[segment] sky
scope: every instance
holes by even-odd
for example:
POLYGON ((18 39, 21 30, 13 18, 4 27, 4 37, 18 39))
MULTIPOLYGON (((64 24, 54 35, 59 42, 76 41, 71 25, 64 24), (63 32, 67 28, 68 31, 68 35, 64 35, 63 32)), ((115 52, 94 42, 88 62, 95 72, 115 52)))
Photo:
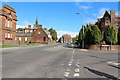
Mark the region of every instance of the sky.
POLYGON ((57 31, 58 35, 58 38, 62 36, 64 34, 68 34, 72 36, 73 37, 77 35, 78 35, 79 32, 83 23, 85 25, 91 23, 91 24, 95 23, 96 19, 102 17, 105 11, 107 10, 109 12, 111 10, 116 10, 116 15, 118 12, 118 2, 2 2, 2 5, 6 4, 15 9, 16 10, 17 20, 18 18, 17 24, 17 28, 22 28, 26 27, 26 26, 31 24, 31 25, 35 24, 35 21, 38 16, 39 25, 40 24, 44 25, 43 26, 43 28, 47 28, 48 29, 53 28, 57 31), (81 14, 76 14, 76 13, 80 13, 81 14))

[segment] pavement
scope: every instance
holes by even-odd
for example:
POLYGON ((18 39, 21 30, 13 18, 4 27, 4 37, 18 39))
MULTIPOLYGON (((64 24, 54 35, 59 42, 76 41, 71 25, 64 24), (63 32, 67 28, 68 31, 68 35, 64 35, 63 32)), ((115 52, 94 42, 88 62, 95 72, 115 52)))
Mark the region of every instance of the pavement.
POLYGON ((67 44, 56 44, 54 45, 42 46, 26 48, 21 49, 7 50, 3 50, 2 53, 2 77, 5 78, 61 78, 65 79, 70 78, 103 78, 114 79, 118 78, 118 71, 119 67, 116 67, 109 65, 112 64, 118 63, 118 51, 105 51, 83 50, 77 49, 79 48, 68 47, 67 44))

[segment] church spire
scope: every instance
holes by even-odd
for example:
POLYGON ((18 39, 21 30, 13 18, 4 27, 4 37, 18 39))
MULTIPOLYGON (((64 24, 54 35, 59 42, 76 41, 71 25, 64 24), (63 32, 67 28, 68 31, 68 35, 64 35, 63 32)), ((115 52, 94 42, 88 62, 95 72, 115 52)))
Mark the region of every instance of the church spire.
POLYGON ((35 25, 38 25, 38 16, 36 19, 35 25))

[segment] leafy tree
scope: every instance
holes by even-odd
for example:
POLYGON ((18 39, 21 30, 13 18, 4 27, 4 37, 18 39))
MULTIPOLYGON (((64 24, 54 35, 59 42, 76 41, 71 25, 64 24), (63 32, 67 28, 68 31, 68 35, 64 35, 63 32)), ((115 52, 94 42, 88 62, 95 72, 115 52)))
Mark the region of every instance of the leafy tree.
POLYGON ((47 28, 42 28, 45 30, 47 30, 47 28))
POLYGON ((92 31, 92 43, 95 44, 100 44, 100 43, 102 39, 101 31, 100 30, 97 25, 94 25, 91 27, 92 31))
POLYGON ((23 28, 18 28, 17 31, 23 31, 23 28))
POLYGON ((85 40, 85 44, 92 44, 92 33, 91 26, 86 25, 88 26, 85 28, 85 39, 84 42, 85 40))
POLYGON ((74 37, 73 36, 72 41, 73 43, 77 43, 78 41, 78 35, 74 37))
POLYGON ((116 44, 116 32, 114 28, 115 27, 110 27, 108 24, 105 29, 104 35, 104 39, 106 43, 110 45, 111 43, 112 40, 112 44, 116 44))
POLYGON ((119 26, 118 33, 118 43, 120 46, 120 28, 119 26))
POLYGON ((53 40, 57 40, 57 32, 52 28, 51 27, 48 31, 50 32, 50 36, 51 35, 53 40))

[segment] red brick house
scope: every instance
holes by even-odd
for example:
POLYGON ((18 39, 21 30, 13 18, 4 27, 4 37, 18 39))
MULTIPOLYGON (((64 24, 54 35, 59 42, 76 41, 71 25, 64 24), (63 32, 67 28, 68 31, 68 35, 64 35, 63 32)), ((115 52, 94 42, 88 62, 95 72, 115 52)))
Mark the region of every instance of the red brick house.
POLYGON ((4 5, 0 10, 0 17, 1 21, 0 26, 0 33, 1 39, 0 40, 1 44, 4 43, 2 44, 7 43, 15 43, 16 31, 16 24, 17 20, 16 11, 11 7, 7 5, 4 5))
POLYGON ((19 43, 27 43, 31 42, 34 43, 38 43, 49 44, 53 42, 52 39, 52 38, 49 31, 46 30, 41 27, 43 26, 38 24, 38 20, 36 20, 35 26, 34 24, 32 28, 31 25, 28 25, 28 28, 23 29, 23 31, 17 31, 16 36, 16 41, 19 43))
POLYGON ((66 34, 67 35, 64 35, 60 38, 58 42, 63 43, 72 43, 72 39, 70 35, 66 34))

